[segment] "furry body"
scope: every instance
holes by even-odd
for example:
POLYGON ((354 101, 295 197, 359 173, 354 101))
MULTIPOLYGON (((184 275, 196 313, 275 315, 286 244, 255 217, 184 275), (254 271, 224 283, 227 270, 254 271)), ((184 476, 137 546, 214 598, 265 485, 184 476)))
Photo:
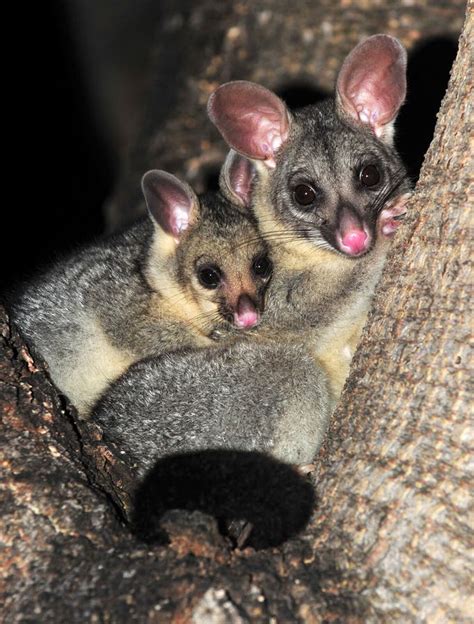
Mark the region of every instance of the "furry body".
POLYGON ((179 246, 149 219, 145 219, 122 233, 88 246, 26 285, 11 306, 13 319, 30 345, 47 363, 53 380, 78 409, 82 416, 86 416, 103 390, 133 363, 143 358, 185 348, 215 346, 219 340, 237 333, 219 312, 222 307, 214 292, 201 291, 193 278, 194 259, 205 253, 212 253, 213 257, 232 264, 231 270, 238 271, 231 278, 236 290, 241 287, 253 257, 266 249, 252 221, 234 208, 223 198, 216 194, 201 200, 199 224, 187 230, 179 246), (243 236, 253 239, 253 243, 233 252, 243 236))
MULTIPOLYGON (((66 394, 81 413, 87 412, 99 394, 133 362, 144 357, 195 342, 193 332, 185 324, 160 317, 159 301, 154 301, 157 295, 149 286, 144 274, 148 251, 153 235, 153 226, 147 218, 125 232, 84 249, 64 262, 60 262, 44 275, 27 286, 12 308, 14 320, 33 350, 44 358, 48 365, 53 381, 66 394)), ((200 336, 203 345, 211 342, 208 337, 200 336)))
POLYGON ((293 112, 294 120, 287 143, 277 156, 275 168, 269 169, 260 162, 256 163, 257 173, 253 181, 251 204, 262 234, 270 246, 275 269, 267 300, 267 311, 258 332, 279 341, 287 340, 305 343, 329 376, 334 402, 338 399, 349 371, 350 363, 364 325, 376 285, 380 278, 391 241, 382 234, 381 208, 377 201, 393 187, 394 193, 383 201, 382 208, 398 201, 409 192, 410 186, 400 159, 394 148, 378 139, 363 128, 356 128, 339 115, 334 99, 293 112), (337 250, 320 233, 322 214, 328 221, 342 203, 353 204, 373 227, 373 244, 365 254, 357 257, 350 257, 337 250), (317 213, 304 214, 295 204, 291 190, 294 177, 303 180, 315 180, 324 197, 324 204, 317 213), (385 171, 386 181, 382 191, 372 192, 358 189, 354 182, 354 169, 368 156, 385 171))
POLYGON ((280 346, 261 343, 257 346, 249 339, 227 348, 168 354, 136 363, 107 391, 97 405, 94 418, 102 425, 106 436, 119 443, 135 463, 139 474, 143 475, 160 457, 205 449, 228 449, 264 452, 284 461, 299 464, 311 461, 326 429, 331 399, 326 376, 318 370, 302 344, 280 346), (296 437, 293 432, 296 426, 299 431, 296 437))
POLYGON ((116 383, 103 398, 95 414, 109 435, 132 453, 141 473, 163 455, 206 448, 228 448, 261 451, 291 463, 310 463, 322 441, 331 414, 341 392, 389 246, 389 239, 396 227, 410 186, 392 142, 393 122, 405 95, 405 54, 401 45, 390 37, 376 36, 354 49, 342 68, 335 99, 291 113, 276 95, 253 83, 236 82, 221 86, 210 98, 209 115, 234 151, 230 153, 221 174, 221 190, 233 202, 251 206, 272 255, 274 274, 269 288, 266 315, 245 343, 210 352, 172 354, 138 364, 116 383))
MULTIPOLYGON (((300 219, 284 218, 291 199, 287 190, 287 179, 292 176, 287 165, 288 154, 282 154, 273 172, 260 166, 253 181, 251 205, 270 250, 275 270, 268 288, 266 312, 259 327, 253 330, 244 343, 213 351, 177 353, 139 363, 117 381, 100 402, 94 416, 101 423, 108 435, 131 453, 140 469, 150 468, 156 459, 173 453, 210 448, 222 448, 265 452, 290 463, 310 463, 319 447, 349 371, 350 362, 365 321, 375 286, 380 276, 390 242, 376 230, 373 246, 367 254, 356 258, 348 257, 308 234, 309 227, 302 228, 300 219)), ((357 152, 377 151, 394 181, 402 166, 396 152, 368 134, 362 136, 338 120, 334 108, 325 103, 322 114, 318 105, 300 112, 301 124, 312 127, 312 133, 295 138, 290 162, 294 168, 312 167, 311 173, 323 171, 328 189, 344 187, 344 178, 353 179, 344 169, 344 160, 357 159, 357 152), (325 143, 319 140, 320 134, 327 137, 325 143), (321 120, 316 128, 313 119, 321 120)), ((403 181, 402 192, 409 188, 403 181)), ((346 182, 346 194, 352 192, 346 182)))

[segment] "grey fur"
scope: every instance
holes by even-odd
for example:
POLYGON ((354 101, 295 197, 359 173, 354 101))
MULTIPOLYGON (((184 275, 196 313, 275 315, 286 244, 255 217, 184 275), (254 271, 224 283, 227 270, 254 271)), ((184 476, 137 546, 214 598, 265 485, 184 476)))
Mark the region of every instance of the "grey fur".
MULTIPOLYGON (((375 287, 381 275, 390 242, 381 232, 382 218, 391 202, 403 204, 411 188, 402 163, 391 142, 378 139, 370 130, 350 122, 339 110, 334 98, 292 113, 288 139, 277 153, 274 169, 256 160, 251 202, 262 232, 270 247, 274 266, 274 275, 267 296, 267 310, 257 333, 280 340, 304 341, 330 377, 334 401, 338 399, 349 370, 350 362, 366 318, 375 287), (364 255, 353 257, 344 254, 336 247, 334 235, 339 207, 348 204, 370 228, 373 243, 364 255), (308 182, 321 193, 316 208, 306 212, 296 203, 293 190, 299 182, 308 182), (382 173, 382 181, 375 190, 362 187, 356 175, 364 163, 375 163, 382 173)), ((220 180, 225 194, 230 198, 233 194, 228 172, 236 156, 230 153, 220 180)))
MULTIPOLYGON (((229 155, 220 178, 223 193, 241 205, 247 199, 249 186, 241 176, 251 174, 251 203, 261 231, 271 248, 275 274, 269 287, 267 310, 261 324, 245 342, 219 350, 170 354, 134 365, 103 397, 95 414, 110 436, 132 454, 141 473, 152 467, 155 460, 167 454, 206 448, 228 448, 266 452, 286 462, 309 463, 320 446, 332 411, 348 374, 351 357, 364 323, 374 289, 381 273, 390 242, 382 234, 382 211, 406 195, 410 188, 401 162, 392 145, 391 121, 378 139, 372 131, 348 117, 334 99, 289 114, 289 135, 275 156, 273 168, 262 161, 254 160, 255 173, 235 165, 235 152, 229 155), (349 257, 338 249, 335 237, 339 215, 345 204, 370 228, 371 244, 363 256, 349 257), (299 182, 308 182, 318 190, 320 200, 315 210, 305 211, 296 203, 293 190, 299 182), (382 173, 382 182, 376 190, 362 187, 357 174, 368 163, 375 163, 382 173), (237 170, 239 189, 233 187, 232 174, 237 170)), ((232 125, 225 114, 222 122, 232 125)), ((284 111, 279 103, 274 110, 284 111)))
POLYGON ((117 442, 133 459, 141 476, 152 467, 158 458, 173 454, 205 449, 227 449, 264 452, 291 463, 310 463, 322 440, 330 410, 330 396, 327 379, 301 344, 261 345, 256 349, 252 341, 245 340, 225 349, 203 350, 168 354, 135 364, 107 391, 97 405, 94 418, 102 425, 106 436, 117 442), (270 361, 274 366, 269 370, 270 361))
POLYGON ((395 150, 375 137, 370 131, 352 126, 337 114, 334 100, 328 100, 317 105, 309 106, 294 113, 289 139, 277 156, 275 170, 268 171, 260 165, 254 188, 253 202, 257 217, 264 212, 271 212, 276 224, 283 226, 288 236, 268 231, 266 238, 272 248, 276 264, 275 276, 269 295, 269 303, 264 325, 289 329, 316 328, 319 335, 345 313, 345 309, 354 307, 354 300, 366 300, 372 293, 381 273, 388 246, 377 231, 377 220, 380 210, 376 203, 378 192, 361 188, 354 173, 363 161, 375 162, 385 171, 385 189, 395 188, 394 196, 399 197, 411 189, 403 165, 395 150), (338 205, 345 202, 356 208, 359 213, 366 216, 373 228, 374 244, 368 253, 359 257, 346 257, 336 249, 330 237, 338 205), (320 190, 322 198, 317 211, 304 212, 297 204, 291 191, 297 180, 311 181, 320 190), (290 268, 298 255, 310 256, 307 270, 290 268), (326 250, 326 262, 310 263, 322 257, 326 250), (329 223, 328 232, 324 235, 324 220, 329 223))
MULTIPOLYGON (((391 144, 391 129, 383 133, 384 143, 363 125, 350 120, 333 99, 320 104, 289 115, 289 135, 275 156, 273 169, 263 162, 255 162, 256 176, 252 183, 252 205, 262 233, 271 248, 276 271, 269 289, 267 311, 254 337, 221 349, 169 353, 140 362, 131 368, 102 396, 94 415, 109 435, 134 457, 140 474, 151 468, 157 459, 169 454, 206 448, 254 450, 271 454, 286 462, 310 463, 321 442, 331 413, 348 372, 351 356, 366 317, 373 291, 381 272, 389 242, 381 234, 381 212, 392 199, 398 199, 409 190, 401 163, 391 144), (372 244, 363 256, 349 257, 338 250, 336 242, 339 215, 346 205, 370 228, 372 244), (308 211, 295 204, 294 183, 309 182, 318 189, 320 200, 316 210, 308 211), (376 191, 361 187, 357 178, 361 165, 376 162, 383 174, 383 185, 376 191)), ((229 186, 232 176, 225 170, 221 180, 228 198, 236 194, 229 186)), ((239 195, 238 204, 245 203, 246 191, 239 195)))
MULTIPOLYGON (((266 246, 258 234, 254 221, 218 194, 201 198, 199 221, 186 232, 176 251, 163 258, 154 245, 159 231, 150 219, 143 220, 122 233, 88 246, 58 264, 24 286, 11 305, 13 319, 34 351, 47 362, 53 380, 85 417, 102 391, 130 365, 142 358, 187 347, 212 346, 236 332, 219 312, 220 301, 216 291, 198 291, 193 273, 196 259, 203 254, 247 274, 255 255, 266 252, 266 246), (213 311, 187 319, 185 309, 206 298, 213 311), (178 295, 169 296, 168 284, 179 286, 178 295), (251 245, 239 246, 243 235, 252 240, 251 245), (158 272, 158 284, 149 277, 158 272), (167 284, 161 292, 160 278, 167 284), (236 247, 240 251, 231 253, 236 247)), ((261 298, 264 292, 264 283, 255 279, 261 298)))

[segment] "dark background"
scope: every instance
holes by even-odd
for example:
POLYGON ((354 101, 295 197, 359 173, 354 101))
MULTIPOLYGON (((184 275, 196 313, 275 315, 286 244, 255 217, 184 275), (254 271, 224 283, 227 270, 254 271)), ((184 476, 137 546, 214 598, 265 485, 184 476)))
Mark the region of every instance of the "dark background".
MULTIPOLYGON (((21 143, 16 145, 18 138, 15 131, 15 146, 19 152, 17 169, 13 171, 13 178, 19 177, 17 184, 20 189, 12 207, 5 210, 2 218, 4 243, 1 247, 1 287, 13 285, 16 280, 32 273, 41 265, 55 258, 57 254, 89 239, 103 230, 102 205, 111 190, 117 162, 93 111, 92 99, 86 89, 78 50, 71 37, 73 27, 61 2, 35 3, 30 10, 23 34, 25 47, 17 76, 18 108, 12 113, 19 116, 21 143)), ((16 15, 14 21, 18 23, 22 16, 16 15)))

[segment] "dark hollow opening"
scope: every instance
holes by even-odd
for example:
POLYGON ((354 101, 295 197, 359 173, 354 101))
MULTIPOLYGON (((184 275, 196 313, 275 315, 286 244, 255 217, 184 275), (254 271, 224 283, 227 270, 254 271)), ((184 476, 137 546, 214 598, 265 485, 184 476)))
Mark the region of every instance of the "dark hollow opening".
POLYGON ((253 526, 245 544, 258 549, 278 545, 305 528, 315 503, 312 484, 291 466, 259 453, 221 450, 206 450, 187 454, 180 454, 160 459, 146 476, 136 492, 132 524, 135 535, 148 542, 166 543, 167 535, 162 523, 168 511, 179 509, 184 513, 198 511, 215 517, 222 533, 234 543, 238 540, 240 530, 247 522, 253 526))

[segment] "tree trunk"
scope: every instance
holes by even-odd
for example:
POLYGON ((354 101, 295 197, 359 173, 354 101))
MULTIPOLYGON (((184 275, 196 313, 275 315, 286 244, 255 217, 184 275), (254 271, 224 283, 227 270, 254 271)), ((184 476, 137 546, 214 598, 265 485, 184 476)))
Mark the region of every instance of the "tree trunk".
POLYGON ((469 215, 473 200, 472 109, 472 66, 474 35, 473 14, 469 11, 449 86, 439 114, 435 136, 425 160, 408 221, 402 229, 389 260, 344 393, 319 464, 317 492, 320 499, 315 526, 314 550, 336 544, 337 558, 344 575, 355 578, 358 587, 365 576, 363 593, 372 608, 389 621, 465 622, 473 615, 467 599, 471 591, 469 549, 472 544, 472 506, 468 486, 470 456, 474 434, 469 422, 468 359, 471 324, 469 294, 469 215))
POLYGON ((471 64, 474 42, 472 12, 468 14, 449 88, 440 112, 435 137, 426 158, 409 217, 398 236, 356 357, 351 375, 319 461, 315 481, 317 501, 312 522, 301 535, 274 549, 256 552, 232 550, 219 533, 214 519, 200 514, 176 514, 167 526, 171 545, 148 547, 132 539, 123 522, 130 504, 131 476, 117 449, 106 447, 96 426, 78 422, 74 412, 57 394, 38 363, 34 363, 4 314, 0 320, 0 376, 2 495, 0 506, 5 554, 0 565, 5 622, 254 622, 469 622, 470 583, 469 530, 471 506, 468 489, 468 453, 473 440, 467 424, 468 272, 468 211, 472 188, 473 162, 469 144, 472 119, 470 104, 473 88, 471 64))

